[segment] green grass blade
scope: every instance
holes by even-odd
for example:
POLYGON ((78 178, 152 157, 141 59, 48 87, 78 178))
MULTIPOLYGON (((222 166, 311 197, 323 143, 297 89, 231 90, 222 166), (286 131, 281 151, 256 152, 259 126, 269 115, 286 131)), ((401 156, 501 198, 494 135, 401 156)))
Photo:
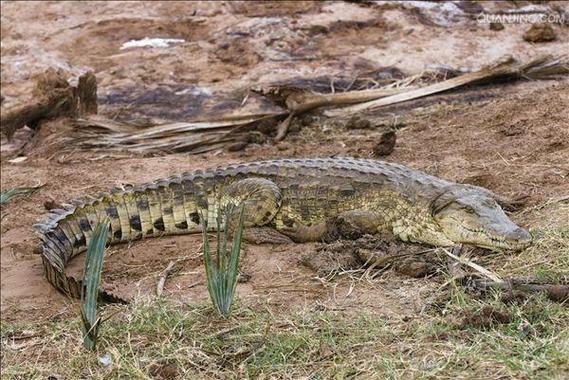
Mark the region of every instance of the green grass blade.
POLYGON ((239 222, 233 240, 231 255, 227 251, 227 246, 228 236, 230 232, 229 224, 232 219, 234 207, 229 207, 218 215, 216 219, 217 224, 216 243, 216 261, 212 261, 208 237, 206 233, 207 229, 206 221, 202 222, 202 231, 204 252, 204 262, 207 279, 207 286, 213 305, 222 316, 228 317, 234 297, 236 288, 238 271, 240 249, 242 238, 243 221, 244 215, 242 206, 239 222), (225 220, 222 237, 221 227, 223 216, 225 220))
POLYGON ((37 185, 39 186, 31 187, 22 187, 9 189, 4 191, 0 193, 0 204, 4 204, 14 197, 20 195, 32 194, 33 193, 42 187, 44 185, 37 185))
POLYGON ((206 281, 209 295, 215 305, 217 305, 217 299, 216 288, 215 281, 216 283, 217 274, 213 265, 209 245, 209 239, 207 233, 208 227, 207 222, 207 217, 204 217, 204 213, 200 211, 200 215, 202 228, 203 250, 204 258, 204 263, 206 271, 206 281))
MULTIPOLYGON (((217 233, 216 236, 216 253, 217 267, 221 273, 224 269, 223 266, 223 258, 222 253, 223 255, 221 240, 222 239, 221 232, 222 231, 221 227, 221 223, 219 213, 215 223, 217 223, 216 228, 217 233)), ((225 236, 225 231, 224 234, 225 236)))
POLYGON ((104 221, 98 223, 95 227, 92 237, 88 245, 86 256, 86 260, 81 295, 81 314, 83 322, 82 330, 83 332, 83 343, 85 348, 89 350, 94 350, 97 340, 97 336, 99 324, 97 318, 97 302, 99 291, 99 286, 103 263, 104 253, 107 240, 109 225, 108 221, 104 221))
MULTIPOLYGON (((228 272, 230 276, 229 283, 231 290, 231 297, 230 301, 235 293, 237 282, 239 262, 242 239, 243 226, 244 220, 244 207, 241 207, 239 220, 238 224, 237 229, 233 238, 232 247, 229 270, 228 272)), ((230 302, 229 306, 232 306, 230 302)))

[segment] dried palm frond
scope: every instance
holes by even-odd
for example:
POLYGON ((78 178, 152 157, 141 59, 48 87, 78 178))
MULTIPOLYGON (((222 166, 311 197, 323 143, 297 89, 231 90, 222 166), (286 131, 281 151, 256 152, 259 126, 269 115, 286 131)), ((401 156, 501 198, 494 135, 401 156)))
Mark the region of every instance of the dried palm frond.
POLYGON ((160 152, 183 152, 199 153, 225 146, 232 142, 242 141, 246 136, 245 130, 252 123, 280 116, 280 113, 261 113, 234 116, 213 118, 209 120, 190 122, 177 122, 158 125, 142 128, 97 117, 86 119, 79 119, 75 121, 76 130, 74 138, 76 143, 80 146, 88 149, 125 150, 143 153, 160 152))

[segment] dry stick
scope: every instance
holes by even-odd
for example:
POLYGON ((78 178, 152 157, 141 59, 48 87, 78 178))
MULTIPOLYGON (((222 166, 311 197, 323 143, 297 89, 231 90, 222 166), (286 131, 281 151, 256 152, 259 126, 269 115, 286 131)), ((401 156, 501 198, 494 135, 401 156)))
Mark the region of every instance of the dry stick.
MULTIPOLYGON (((413 88, 412 84, 423 77, 424 73, 410 76, 384 86, 379 88, 350 91, 347 91, 338 93, 334 91, 333 82, 331 84, 331 93, 321 93, 308 90, 292 88, 289 95, 283 95, 288 110, 293 111, 298 114, 317 108, 327 106, 340 106, 369 101, 379 98, 396 94, 407 91, 411 88, 413 88)), ((283 88, 287 93, 287 85, 274 86, 279 89, 277 92, 281 92, 283 88)), ((357 80, 354 77, 353 81, 357 80)))
POLYGON ((520 282, 519 280, 513 279, 506 281, 503 280, 495 274, 475 263, 465 258, 457 256, 443 248, 442 251, 447 255, 457 261, 474 269, 491 280, 477 279, 471 282, 474 286, 480 289, 485 290, 492 288, 511 291, 517 289, 535 292, 540 292, 544 291, 551 300, 561 302, 569 301, 569 285, 555 284, 533 284, 520 282))
POLYGON ((206 339, 207 340, 215 338, 219 338, 236 330, 240 328, 242 326, 238 324, 236 325, 230 326, 228 327, 213 333, 207 336, 206 339))
POLYGON ((565 302, 569 300, 569 285, 557 284, 538 284, 524 283, 513 279, 509 281, 497 282, 480 279, 472 280, 472 284, 477 288, 484 290, 495 288, 508 291, 518 290, 536 292, 545 292, 550 300, 560 302, 565 302))
POLYGON ((442 247, 442 251, 447 255, 457 261, 472 268, 486 277, 497 283, 502 283, 503 281, 499 276, 495 274, 490 271, 466 258, 457 256, 450 252, 446 249, 442 247))
MULTIPOLYGON (((146 128, 142 131, 129 125, 99 118, 80 119, 76 121, 77 125, 84 127, 97 127, 108 130, 110 136, 99 139, 90 139, 85 143, 101 145, 122 146, 126 149, 143 151, 152 149, 163 150, 169 146, 174 147, 177 141, 163 141, 167 138, 174 138, 177 134, 183 138, 182 134, 191 131, 201 131, 214 130, 218 128, 229 128, 258 121, 265 118, 283 116, 284 112, 266 113, 223 116, 208 120, 189 122, 170 123, 146 128), (159 139, 161 143, 143 142, 147 139, 159 139)), ((318 94, 298 93, 290 95, 286 100, 287 106, 292 112, 284 121, 279 124, 275 140, 280 141, 285 138, 294 115, 318 107, 329 105, 340 105, 356 103, 406 91, 409 79, 401 82, 401 87, 390 87, 371 90, 356 91, 332 94, 318 94)), ((210 140, 202 138, 194 144, 208 145, 216 139, 210 140)), ((79 132, 84 132, 86 128, 81 128, 79 132)))
POLYGON ((325 115, 330 117, 341 116, 345 116, 360 112, 367 110, 371 110, 385 106, 419 98, 456 88, 488 77, 493 74, 486 69, 476 72, 467 74, 421 88, 397 94, 349 107, 342 108, 337 110, 329 110, 324 112, 325 115))
POLYGON ((295 114, 294 112, 291 112, 287 118, 279 124, 277 130, 277 134, 275 138, 275 141, 282 141, 286 136, 288 132, 290 125, 295 114))
POLYGON ((404 92, 409 90, 409 88, 403 87, 388 87, 384 88, 355 91, 351 91, 340 93, 327 94, 313 93, 295 93, 288 96, 286 100, 286 104, 289 109, 297 113, 301 113, 316 108, 326 106, 337 106, 364 102, 404 92))
POLYGON ((359 112, 376 109, 381 107, 406 101, 442 92, 486 79, 505 76, 536 78, 559 74, 565 74, 569 73, 569 69, 565 57, 541 57, 526 64, 522 65, 510 57, 502 62, 492 66, 484 68, 476 72, 466 74, 421 88, 401 93, 356 105, 335 110, 330 110, 323 112, 328 117, 347 116, 359 112))
POLYGON ((161 276, 157 284, 156 291, 157 296, 159 297, 162 295, 166 279, 168 275, 172 272, 175 262, 171 260, 161 276))

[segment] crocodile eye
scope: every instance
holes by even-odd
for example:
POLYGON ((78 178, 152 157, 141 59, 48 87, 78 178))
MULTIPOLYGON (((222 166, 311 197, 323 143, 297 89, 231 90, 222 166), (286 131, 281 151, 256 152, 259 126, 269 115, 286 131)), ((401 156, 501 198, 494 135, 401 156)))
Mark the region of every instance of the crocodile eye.
POLYGON ((468 213, 470 213, 474 214, 475 212, 474 208, 473 208, 470 206, 464 206, 463 209, 465 211, 468 213))
POLYGON ((454 203, 455 203, 455 201, 454 197, 450 196, 449 195, 445 193, 441 193, 433 200, 430 206, 431 210, 431 215, 434 216, 440 212, 447 207, 454 203))

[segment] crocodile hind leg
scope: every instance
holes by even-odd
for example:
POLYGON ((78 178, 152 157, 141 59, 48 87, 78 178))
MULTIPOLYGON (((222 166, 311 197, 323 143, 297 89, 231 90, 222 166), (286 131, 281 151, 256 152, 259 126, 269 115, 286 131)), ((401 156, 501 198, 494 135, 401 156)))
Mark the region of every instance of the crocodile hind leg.
POLYGON ((326 234, 323 240, 328 241, 333 241, 341 238, 351 240, 355 240, 366 234, 374 235, 380 232, 387 232, 386 224, 382 215, 372 211, 356 209, 356 210, 347 211, 340 214, 335 217, 329 219, 327 222, 326 234))
POLYGON ((278 230, 289 237, 296 242, 322 241, 329 242, 337 240, 341 238, 353 240, 358 238, 366 234, 375 234, 382 231, 385 224, 383 217, 379 214, 365 210, 357 209, 343 212, 321 223, 309 226, 294 222, 281 226, 278 230))
MULTIPOLYGON (((221 205, 222 209, 230 205, 239 207, 243 206, 243 240, 257 244, 268 243, 280 244, 283 243, 293 243, 290 238, 267 226, 272 220, 280 208, 282 198, 280 190, 275 183, 269 180, 261 178, 248 178, 233 183, 226 188, 221 196, 221 205)), ((229 223, 230 230, 234 230, 238 223, 239 217, 239 212, 234 210, 229 223)))

